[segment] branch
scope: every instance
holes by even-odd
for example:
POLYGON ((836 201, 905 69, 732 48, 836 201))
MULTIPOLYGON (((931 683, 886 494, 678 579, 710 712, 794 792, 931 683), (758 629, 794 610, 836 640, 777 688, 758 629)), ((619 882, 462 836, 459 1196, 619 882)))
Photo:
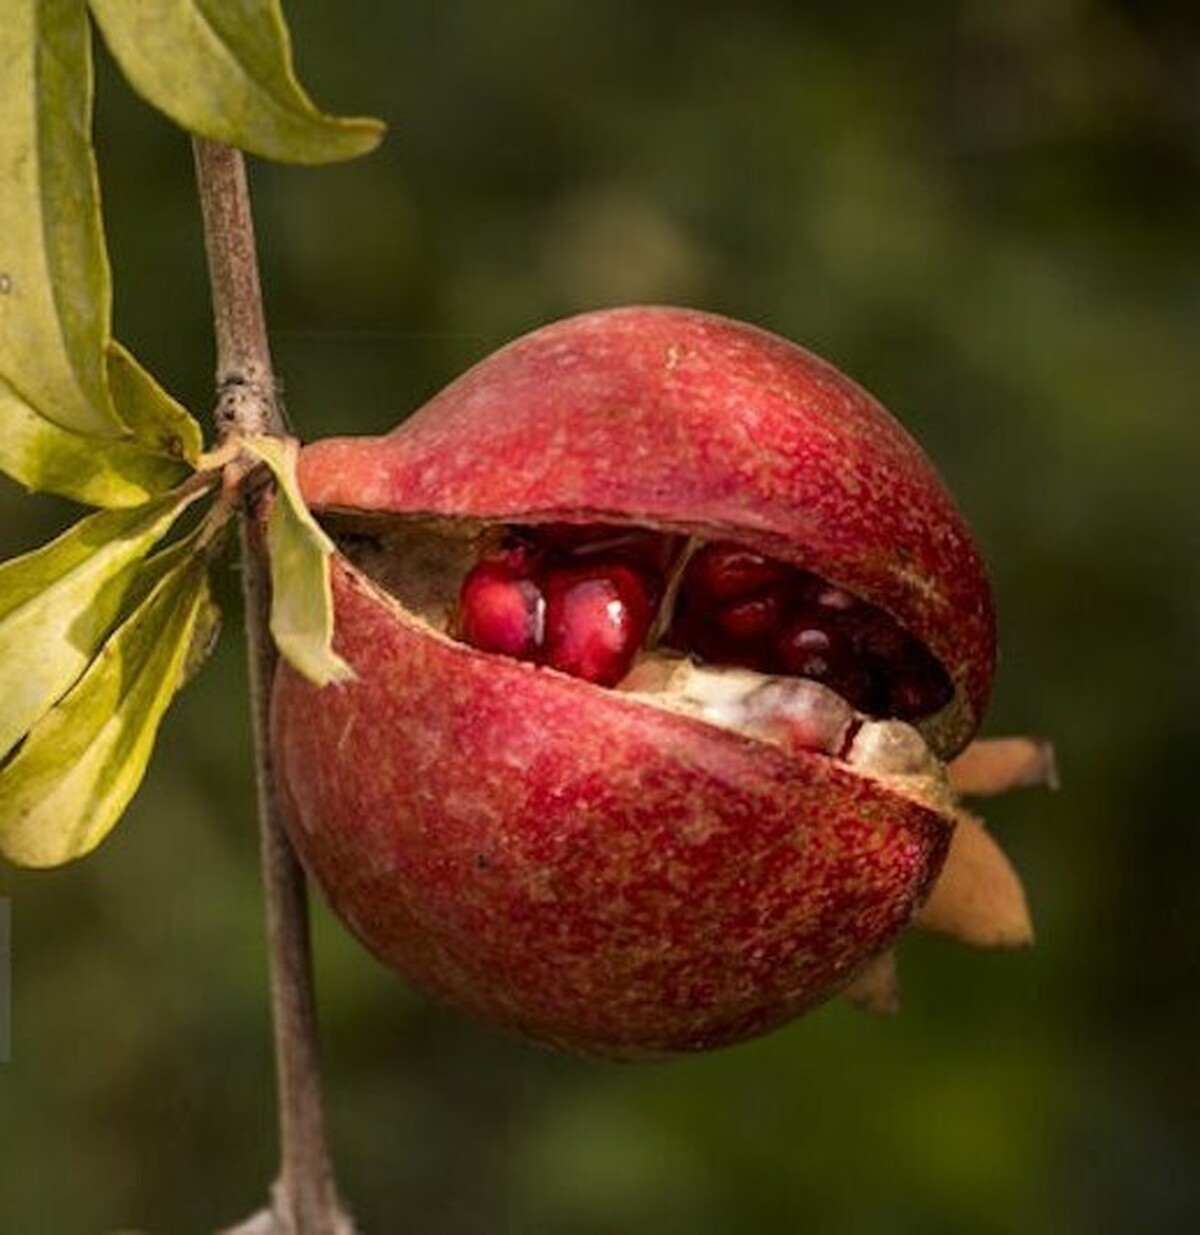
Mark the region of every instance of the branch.
MULTIPOLYGON (((229 1233, 244 1235, 353 1235, 353 1225, 341 1204, 328 1151, 320 1081, 306 886, 302 871, 284 831, 274 781, 269 740, 269 698, 277 657, 269 632, 270 580, 256 492, 250 485, 243 502, 241 529, 252 724, 269 954, 271 999, 280 1123, 280 1175, 272 1190, 271 1207, 229 1233)), ((217 351, 217 430, 222 441, 235 431, 283 435, 286 431, 277 396, 264 317, 252 217, 243 157, 233 148, 196 137, 194 151, 212 293, 217 351)))
POLYGON ((264 316, 253 223, 244 160, 237 149, 196 137, 193 144, 210 278, 217 353, 217 427, 222 439, 236 428, 245 432, 283 434, 286 430, 278 402, 264 316))

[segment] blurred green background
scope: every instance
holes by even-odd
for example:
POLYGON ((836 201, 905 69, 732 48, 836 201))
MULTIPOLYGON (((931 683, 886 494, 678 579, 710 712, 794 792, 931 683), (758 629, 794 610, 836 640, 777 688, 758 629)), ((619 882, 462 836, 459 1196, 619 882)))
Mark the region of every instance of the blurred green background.
MULTIPOLYGON (((364 956, 319 908, 317 950, 331 1123, 342 1180, 364 1230, 378 1235, 903 1233, 1182 1232, 1200 1230, 1200 836, 1194 804, 1200 652, 1197 196, 1200 189, 1200 6, 1109 0, 923 0, 919 3, 667 0, 326 2, 290 5, 300 74, 322 105, 387 118, 391 139, 367 161, 323 170, 252 167, 269 314, 290 414, 303 437, 386 428, 473 360, 543 320, 589 306, 643 300, 691 303, 752 320, 815 348, 872 388, 928 446, 979 533, 999 595, 1004 659, 988 730, 1046 732, 1058 742, 1064 788, 996 801, 988 815, 1026 877, 1040 934, 1031 953, 992 956, 913 936, 902 947, 905 1010, 885 1023, 834 1004, 759 1042, 667 1066, 619 1067, 560 1058, 507 1041, 424 1002, 364 956)), ((0 1230, 11 1233, 205 1232, 255 1209, 275 1166, 274 1114, 237 594, 225 580, 226 636, 214 661, 173 709, 150 776, 119 832, 90 860, 56 873, 0 872, 0 892, 14 902, 14 1061, 0 1067, 0 1230)), ((131 96, 106 62, 100 66, 97 125, 120 335, 199 413, 211 403, 212 338, 189 151, 182 136, 131 96)), ((0 549, 7 555, 46 539, 68 514, 63 505, 0 485, 0 549)))

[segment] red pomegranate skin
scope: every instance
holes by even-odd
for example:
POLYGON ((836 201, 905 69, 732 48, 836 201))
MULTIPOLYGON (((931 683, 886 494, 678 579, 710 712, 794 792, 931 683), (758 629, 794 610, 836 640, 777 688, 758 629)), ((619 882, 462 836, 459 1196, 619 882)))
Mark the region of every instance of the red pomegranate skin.
MULTIPOLYGON (((721 1046, 767 1030, 836 993, 907 924, 942 867, 953 823, 899 786, 820 753, 792 752, 539 666, 479 651, 432 629, 340 555, 333 565, 337 650, 355 668, 356 680, 318 688, 283 664, 272 698, 272 751, 290 833, 301 857, 339 915, 373 953, 417 985, 470 1014, 554 1047, 617 1058, 649 1058, 721 1046)), ((640 308, 587 314, 537 331, 484 360, 387 437, 317 443, 301 455, 301 484, 313 509, 510 522, 628 523, 732 540, 814 571, 891 612, 942 658, 957 687, 956 701, 927 729, 944 756, 968 741, 989 690, 993 653, 991 597, 971 536, 921 451, 871 397, 816 357, 757 329, 686 309, 640 308)))

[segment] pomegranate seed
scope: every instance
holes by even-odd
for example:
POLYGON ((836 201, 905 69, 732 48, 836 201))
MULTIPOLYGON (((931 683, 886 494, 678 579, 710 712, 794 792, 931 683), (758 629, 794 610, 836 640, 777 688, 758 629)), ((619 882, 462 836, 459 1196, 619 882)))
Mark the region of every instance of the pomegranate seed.
POLYGON ((460 636, 478 649, 531 660, 541 643, 544 627, 545 601, 539 588, 533 580, 516 576, 506 561, 485 559, 474 566, 465 580, 460 597, 458 625, 460 636))
POLYGON ((816 595, 815 602, 821 608, 844 613, 858 606, 859 602, 853 595, 840 588, 829 585, 822 585, 816 595))
POLYGON ((552 667, 601 685, 613 685, 627 673, 648 631, 652 614, 649 590, 639 574, 618 562, 601 562, 585 567, 571 567, 550 573, 544 581, 546 600, 546 625, 542 661, 552 667))
POLYGON ((783 601, 781 594, 775 591, 737 602, 717 612, 714 619, 716 624, 731 640, 741 643, 762 638, 778 630, 781 621, 783 601))
POLYGON ((865 607, 852 615, 851 627, 855 641, 863 655, 889 666, 897 666, 915 642, 882 611, 865 607))
POLYGON ((906 658, 894 670, 890 684, 888 712, 902 719, 913 719, 936 712, 949 703, 953 693, 952 687, 940 665, 914 640, 910 640, 906 658))
POLYGON ((818 627, 808 618, 803 618, 783 633, 777 645, 777 655, 785 672, 820 682, 834 690, 854 706, 862 708, 868 703, 870 680, 866 666, 856 653, 852 641, 836 627, 818 627))
POLYGON ((708 602, 745 597, 784 581, 788 578, 792 568, 737 545, 719 542, 705 546, 696 553, 689 563, 687 586, 698 598, 708 602))
POLYGON ((779 642, 778 650, 785 667, 794 675, 809 677, 820 677, 826 674, 833 642, 830 634, 826 631, 802 623, 784 633, 779 642))

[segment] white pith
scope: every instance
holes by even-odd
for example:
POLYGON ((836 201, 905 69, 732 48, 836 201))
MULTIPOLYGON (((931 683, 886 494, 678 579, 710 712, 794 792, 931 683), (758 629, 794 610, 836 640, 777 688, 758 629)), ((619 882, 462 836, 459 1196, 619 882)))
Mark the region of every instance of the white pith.
POLYGON ((711 725, 792 751, 804 750, 841 760, 862 774, 887 780, 893 787, 936 809, 944 809, 951 800, 943 766, 916 727, 898 719, 875 719, 856 711, 836 692, 818 682, 802 678, 766 675, 744 668, 701 665, 684 656, 654 654, 637 665, 617 689, 642 703, 693 717, 711 725))

